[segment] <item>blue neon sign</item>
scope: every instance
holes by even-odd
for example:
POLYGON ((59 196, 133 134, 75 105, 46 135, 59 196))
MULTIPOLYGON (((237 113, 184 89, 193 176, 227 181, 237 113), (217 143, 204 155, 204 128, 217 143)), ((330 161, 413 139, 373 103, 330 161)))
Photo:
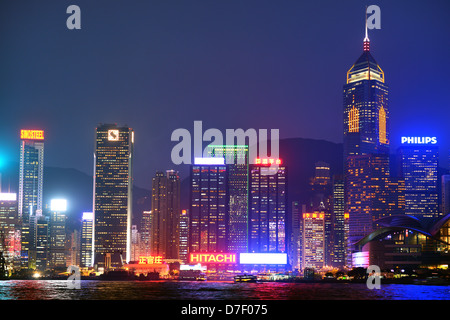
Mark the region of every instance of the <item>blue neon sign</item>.
POLYGON ((437 138, 435 137, 401 137, 401 143, 404 144, 437 144, 437 138))

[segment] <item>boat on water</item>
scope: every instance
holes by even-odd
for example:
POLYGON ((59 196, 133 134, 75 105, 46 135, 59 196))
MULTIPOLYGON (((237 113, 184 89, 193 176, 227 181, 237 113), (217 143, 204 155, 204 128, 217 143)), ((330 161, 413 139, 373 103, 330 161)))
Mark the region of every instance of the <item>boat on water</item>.
POLYGON ((413 284, 420 285, 450 285, 450 281, 446 279, 441 278, 434 276, 430 277, 428 277, 424 279, 415 279, 413 282, 413 284))
POLYGON ((200 275, 196 277, 196 281, 206 281, 207 279, 207 278, 205 274, 200 274, 200 275))
POLYGON ((234 277, 234 281, 235 283, 246 282, 257 282, 257 277, 253 275, 238 275, 234 277))

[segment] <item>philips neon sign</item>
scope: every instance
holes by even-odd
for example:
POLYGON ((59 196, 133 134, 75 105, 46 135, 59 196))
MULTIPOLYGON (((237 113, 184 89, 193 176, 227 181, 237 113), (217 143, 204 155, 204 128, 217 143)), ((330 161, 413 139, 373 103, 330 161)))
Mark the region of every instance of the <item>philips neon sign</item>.
POLYGON ((191 253, 190 256, 190 262, 193 263, 236 263, 236 254, 232 253, 191 253))
POLYGON ((435 137, 401 137, 401 143, 404 144, 436 144, 437 142, 437 138, 435 137))

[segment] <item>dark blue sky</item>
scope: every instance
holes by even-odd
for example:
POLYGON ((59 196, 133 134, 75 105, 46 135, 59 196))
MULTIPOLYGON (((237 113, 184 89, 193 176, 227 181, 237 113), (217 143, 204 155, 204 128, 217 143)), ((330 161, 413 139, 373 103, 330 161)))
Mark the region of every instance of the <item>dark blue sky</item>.
POLYGON ((365 5, 377 4, 381 9, 381 30, 370 31, 371 52, 386 73, 386 81, 390 88, 390 116, 391 144, 395 150, 401 135, 434 135, 439 137, 442 165, 446 167, 450 146, 450 101, 448 96, 450 85, 450 2, 446 0, 416 1, 366 1, 234 0, 164 1, 124 0, 25 1, 5 0, 0 3, 0 160, 11 161, 18 159, 19 133, 20 128, 41 128, 46 131, 45 162, 47 166, 72 167, 91 174, 93 170, 94 129, 99 122, 126 124, 136 131, 135 158, 135 180, 139 186, 149 188, 155 170, 181 169, 171 164, 170 152, 175 143, 170 141, 172 130, 184 127, 193 133, 193 120, 202 120, 204 128, 233 129, 280 129, 281 138, 300 137, 342 142, 342 89, 347 71, 362 52, 365 5), (66 9, 71 3, 81 7, 81 30, 67 30, 66 25, 66 9))

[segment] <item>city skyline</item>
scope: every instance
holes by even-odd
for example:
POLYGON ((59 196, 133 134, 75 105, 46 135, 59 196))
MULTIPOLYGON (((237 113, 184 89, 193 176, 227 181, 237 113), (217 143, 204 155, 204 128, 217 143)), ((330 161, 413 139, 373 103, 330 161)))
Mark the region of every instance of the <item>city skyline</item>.
MULTIPOLYGON (((46 165, 58 167, 71 167, 92 175, 90 155, 93 151, 94 128, 99 123, 115 123, 126 124, 134 128, 139 146, 135 158, 136 185, 150 189, 152 175, 159 170, 173 169, 179 171, 182 178, 188 177, 188 170, 179 165, 170 165, 171 132, 179 127, 193 131, 193 120, 203 120, 205 126, 224 130, 228 128, 280 128, 280 138, 297 137, 320 139, 342 143, 341 127, 339 123, 341 94, 337 84, 344 81, 348 65, 354 62, 349 52, 358 52, 364 34, 362 10, 365 4, 354 1, 338 4, 331 2, 319 8, 315 3, 283 4, 259 3, 257 12, 250 16, 246 15, 254 4, 250 1, 239 7, 232 3, 225 6, 214 4, 200 7, 185 5, 161 5, 157 8, 132 2, 127 8, 130 16, 121 16, 114 6, 104 12, 102 2, 91 4, 81 1, 83 28, 70 33, 63 22, 58 28, 58 20, 65 22, 65 6, 35 5, 33 13, 23 12, 20 4, 4 3, 1 12, 9 12, 18 20, 2 19, 6 30, 13 28, 17 32, 5 33, 5 50, 0 53, 3 75, 0 80, 4 89, 0 135, 6 137, 0 149, 0 163, 14 161, 16 144, 9 142, 20 128, 43 127, 47 131, 46 165), (11 38, 20 35, 32 24, 43 25, 29 35, 41 40, 43 30, 50 30, 54 40, 31 42, 27 37, 11 38), (25 61, 12 53, 27 49, 33 44, 38 53, 36 59, 25 61), (231 115, 238 111, 247 116, 255 108, 271 117, 246 117, 245 121, 231 115), (149 35, 149 41, 138 41, 135 37, 129 38, 124 34, 140 34, 147 31, 149 35), (73 154, 62 154, 57 151, 66 143, 73 145, 73 154), (182 33, 173 19, 162 19, 175 14, 186 27, 182 33), (113 67, 117 76, 103 82, 99 79, 113 67), (130 45, 130 50, 121 51, 111 43, 130 45), (320 24, 313 19, 321 9, 325 15, 320 24), (25 72, 22 65, 17 65, 18 59, 27 65, 28 79, 21 76, 25 72), (37 83, 17 99, 18 90, 37 83), (147 158, 153 148, 160 150, 160 156, 147 158), (36 76, 45 70, 48 75, 36 82, 36 76), (325 96, 316 94, 320 87, 328 92, 325 96), (184 58, 176 54, 181 50, 188 53, 184 58), (169 118, 164 110, 179 116, 169 118), (141 11, 149 13, 149 18, 142 17, 141 11), (49 57, 42 56, 42 50, 47 50, 49 57), (220 118, 214 110, 222 110, 220 118), (221 67, 219 61, 229 61, 221 67), (56 82, 58 76, 66 80, 56 82), (81 75, 83 71, 91 80, 81 75), (286 120, 295 117, 297 121, 286 120)), ((401 135, 430 135, 440 137, 440 146, 450 151, 450 142, 445 139, 445 127, 439 116, 446 108, 444 75, 448 73, 449 64, 441 63, 437 69, 433 51, 445 55, 450 49, 446 42, 433 40, 447 37, 443 13, 448 4, 439 1, 429 6, 408 2, 382 2, 378 3, 382 11, 381 30, 369 30, 373 50, 377 51, 377 59, 389 73, 387 80, 395 92, 390 98, 391 144, 395 150, 401 135), (422 113, 421 105, 427 105, 427 113, 422 113), (411 64, 418 68, 420 76, 412 69, 411 64), (411 17, 417 19, 418 23, 410 23, 411 17)), ((448 151, 440 155, 447 160, 448 151)), ((440 164, 448 167, 448 160, 440 164)))
MULTIPOLYGON (((308 36, 307 23, 319 23, 307 16, 298 22, 299 8, 316 8, 317 4, 282 3, 278 12, 269 1, 256 8, 251 0, 242 4, 130 4, 122 29, 92 19, 102 8, 106 17, 119 17, 117 11, 125 12, 118 2, 105 7, 82 0, 73 9, 81 9, 83 19, 72 29, 67 19, 66 38, 55 45, 51 36, 42 45, 35 42, 36 52, 51 47, 61 50, 23 63, 36 66, 27 79, 4 81, 6 93, 0 103, 23 104, 33 96, 33 110, 1 108, 6 114, 0 123, 0 280, 30 280, 67 280, 68 289, 81 289, 82 297, 108 296, 118 279, 136 285, 149 297, 158 290, 161 297, 187 288, 186 294, 173 299, 191 299, 206 287, 217 284, 217 289, 203 291, 200 298, 232 299, 264 285, 267 294, 257 299, 301 299, 309 295, 296 290, 321 282, 334 299, 348 298, 362 282, 371 293, 355 294, 362 299, 397 299, 400 285, 408 285, 420 300, 429 294, 417 289, 417 285, 433 284, 437 299, 450 298, 439 289, 450 284, 450 143, 447 139, 447 67, 446 60, 428 58, 424 39, 419 52, 409 50, 413 36, 403 33, 402 42, 393 40, 412 13, 439 12, 437 3, 422 10, 413 2, 393 27, 398 6, 384 2, 371 6, 380 28, 370 24, 368 5, 322 5, 325 20, 314 37, 304 37, 291 47, 296 31, 308 36), (350 32, 332 30, 319 46, 316 42, 334 22, 350 32), (145 7, 155 10, 148 15, 156 20, 139 20, 145 7), (287 296, 276 288, 280 282, 289 287, 287 296), (352 19, 356 6, 366 19, 352 19), (57 178, 44 172, 56 168, 61 169, 57 178), (340 294, 333 291, 344 283, 349 285, 340 294), (110 26, 107 40, 97 37, 110 26), (34 84, 20 95, 14 90, 34 84), (328 48, 313 58, 309 52, 328 48), (222 287, 226 282, 238 284, 232 289, 222 287), (83 291, 90 286, 96 287, 90 294, 83 291), (104 290, 98 290, 97 283, 105 283, 104 290), (310 146, 304 150, 299 139, 310 146), (60 59, 47 60, 55 53, 60 59)), ((49 19, 42 24, 42 31, 51 29, 61 5, 45 6, 49 19)), ((12 44, 12 52, 29 41, 18 41, 12 44)), ((11 13, 24 8, 19 4, 9 4, 11 13)), ((437 47, 450 54, 450 45, 432 44, 437 47)), ((24 71, 13 62, 8 67, 20 74, 24 71)), ((435 17, 425 30, 441 25, 435 17)), ((123 294, 131 298, 125 284, 123 294)), ((64 22, 70 10, 59 18, 64 22)), ((133 299, 144 298, 137 292, 133 299)))

